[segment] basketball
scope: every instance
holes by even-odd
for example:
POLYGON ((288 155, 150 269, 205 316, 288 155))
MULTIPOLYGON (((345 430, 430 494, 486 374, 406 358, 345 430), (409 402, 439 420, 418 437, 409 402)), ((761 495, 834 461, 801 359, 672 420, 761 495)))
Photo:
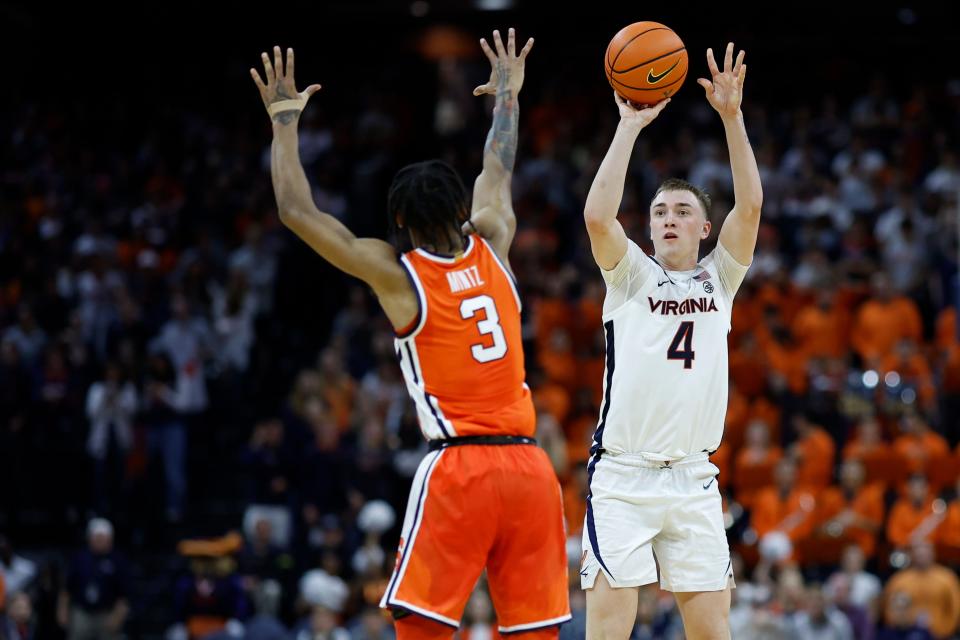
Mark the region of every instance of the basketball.
POLYGON ((626 26, 613 37, 606 50, 604 64, 608 80, 617 93, 626 100, 643 105, 651 105, 673 95, 682 86, 688 72, 688 56, 683 42, 671 28, 657 22, 643 21, 626 26))

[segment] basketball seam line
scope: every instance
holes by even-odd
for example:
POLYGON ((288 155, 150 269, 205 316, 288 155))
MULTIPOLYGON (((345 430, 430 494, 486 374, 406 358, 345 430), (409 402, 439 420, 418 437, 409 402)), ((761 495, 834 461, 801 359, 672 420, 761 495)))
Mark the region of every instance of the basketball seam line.
POLYGON ((624 70, 618 71, 611 66, 611 72, 614 74, 619 74, 626 73, 653 62, 685 50, 685 46, 678 49, 666 53, 659 56, 643 62, 624 70))
MULTIPOLYGON (((621 47, 613 61, 610 65, 611 69, 613 68, 623 51, 628 45, 636 39, 643 35, 652 31, 659 30, 670 30, 666 27, 654 27, 638 34, 634 36, 629 40, 621 47)), ((607 59, 609 62, 609 55, 607 59)), ((609 50, 609 44, 608 46, 608 52, 609 50)))

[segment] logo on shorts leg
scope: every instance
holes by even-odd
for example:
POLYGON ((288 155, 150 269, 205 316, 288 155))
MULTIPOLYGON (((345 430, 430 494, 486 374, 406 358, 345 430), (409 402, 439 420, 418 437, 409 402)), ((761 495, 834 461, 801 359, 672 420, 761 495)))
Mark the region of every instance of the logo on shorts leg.
POLYGON ((705 490, 709 489, 709 488, 712 484, 716 478, 714 477, 710 479, 710 481, 708 483, 704 484, 702 488, 705 490))
POLYGON ((395 567, 395 571, 398 570, 401 562, 404 546, 404 540, 402 536, 399 541, 397 555, 396 553, 395 567))
POLYGON ((588 550, 583 550, 580 563, 580 575, 586 577, 588 572, 584 569, 588 553, 588 550))

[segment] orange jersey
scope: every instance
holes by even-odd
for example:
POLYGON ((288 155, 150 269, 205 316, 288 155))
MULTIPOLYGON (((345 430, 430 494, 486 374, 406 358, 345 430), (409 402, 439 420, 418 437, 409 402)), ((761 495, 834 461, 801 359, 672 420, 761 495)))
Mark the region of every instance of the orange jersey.
POLYGON ((397 336, 395 346, 408 389, 416 404, 421 431, 428 440, 470 435, 513 435, 532 436, 535 430, 535 413, 530 391, 525 382, 525 369, 521 335, 520 298, 512 276, 487 242, 477 234, 468 237, 465 252, 458 258, 440 256, 419 248, 404 254, 400 259, 410 276, 419 300, 419 314, 413 324, 397 336))

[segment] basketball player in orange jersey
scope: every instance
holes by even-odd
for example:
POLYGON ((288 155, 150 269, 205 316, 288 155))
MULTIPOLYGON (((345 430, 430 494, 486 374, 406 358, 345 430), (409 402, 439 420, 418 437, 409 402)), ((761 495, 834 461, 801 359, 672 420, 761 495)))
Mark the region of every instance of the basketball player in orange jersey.
POLYGON ((534 441, 535 414, 525 377, 520 318, 521 303, 507 257, 516 226, 510 195, 510 183, 517 145, 518 116, 517 95, 523 83, 525 59, 534 42, 531 38, 517 55, 513 28, 506 46, 494 31, 495 53, 483 39, 480 44, 492 65, 490 81, 474 90, 474 95, 495 94, 494 119, 484 149, 483 169, 475 183, 471 210, 465 188, 454 170, 437 159, 410 165, 398 172, 388 194, 388 217, 397 234, 407 233, 414 248, 398 256, 394 246, 375 238, 357 238, 332 216, 317 210, 298 153, 297 123, 302 109, 320 86, 312 85, 299 93, 294 86, 294 51, 286 51, 286 66, 279 46, 271 57, 262 53, 266 84, 254 69, 250 70, 273 122, 272 179, 281 220, 328 262, 371 285, 397 334, 394 346, 430 450, 414 477, 395 568, 380 605, 393 611, 398 640, 451 638, 484 567, 501 634, 516 634, 524 640, 557 638, 560 624, 569 620, 564 522, 559 484, 548 458, 534 441))
POLYGON ((728 620, 733 576, 714 464, 707 457, 720 446, 727 404, 728 380, 727 340, 734 296, 753 258, 763 197, 759 173, 740 110, 746 68, 742 50, 734 62, 734 45, 728 44, 721 72, 710 49, 706 58, 713 80, 699 79, 709 103, 719 113, 727 137, 736 202, 722 225, 716 249, 699 260, 699 244, 710 235, 709 198, 702 190, 682 180, 666 180, 657 191, 650 206, 650 227, 655 256, 647 256, 626 234, 617 219, 628 163, 638 134, 661 112, 667 101, 639 110, 617 98, 621 121, 586 199, 584 215, 593 254, 607 285, 603 314, 607 353, 603 403, 588 468, 589 486, 583 541, 581 585, 587 592, 587 638, 626 640, 635 624, 639 587, 659 580, 662 588, 674 592, 683 620, 686 638, 694 640, 730 638, 728 620))

